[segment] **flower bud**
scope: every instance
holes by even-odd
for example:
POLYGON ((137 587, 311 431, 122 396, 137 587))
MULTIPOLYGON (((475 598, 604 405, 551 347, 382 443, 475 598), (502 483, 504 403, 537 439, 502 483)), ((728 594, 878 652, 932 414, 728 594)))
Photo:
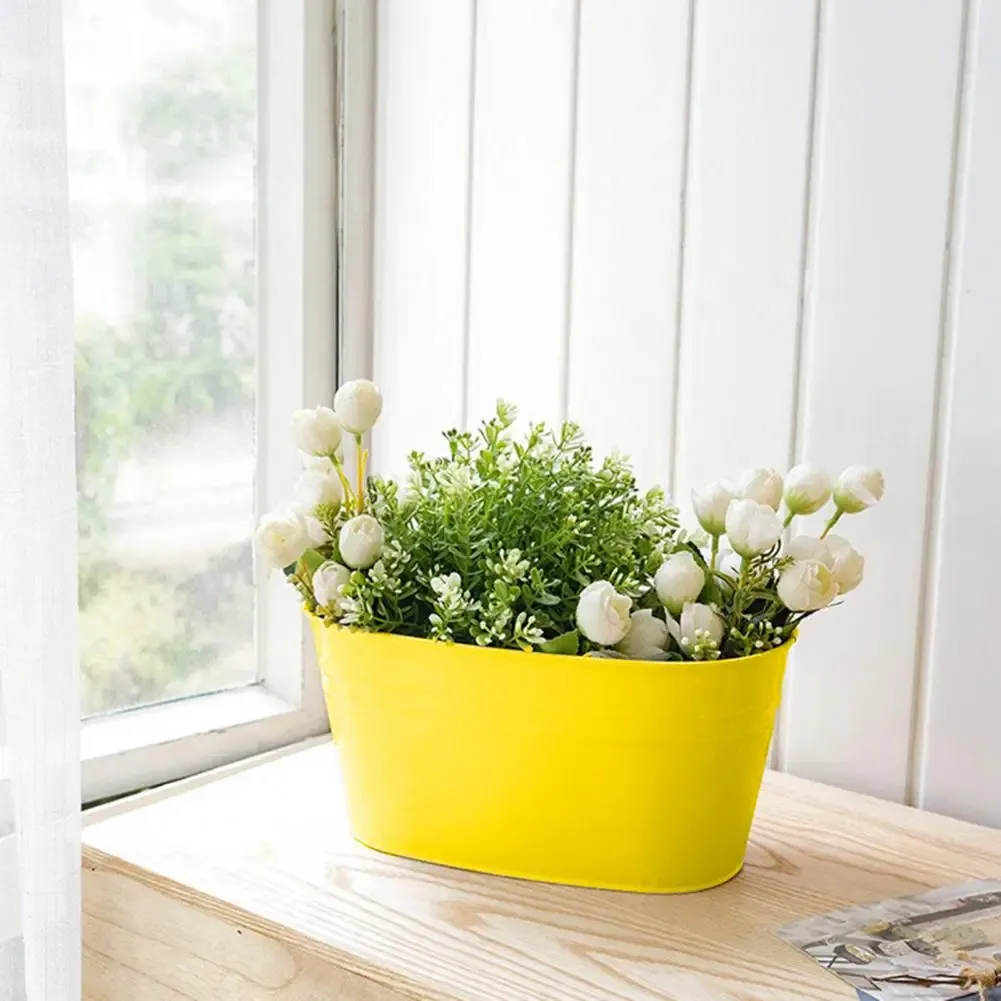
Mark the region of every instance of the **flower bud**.
POLYGON ((630 598, 617 592, 612 584, 607 581, 596 581, 587 586, 580 596, 576 611, 576 623, 582 634, 591 641, 602 646, 613 646, 618 643, 625 637, 631 626, 630 608, 632 603, 630 598))
POLYGON ((727 509, 737 495, 736 486, 729 481, 721 480, 710 484, 699 490, 693 489, 691 495, 696 517, 704 530, 714 537, 724 534, 727 509))
POLYGON ((781 476, 776 470, 769 468, 755 468, 745 471, 740 477, 737 484, 740 495, 744 498, 753 500, 777 510, 781 502, 783 493, 783 481, 781 476))
POLYGON ((272 512, 263 517, 255 534, 255 545, 259 554, 272 569, 281 569, 295 563, 310 545, 310 540, 304 520, 296 510, 285 509, 272 512))
POLYGON ((340 613, 340 598, 343 588, 350 578, 350 571, 344 566, 334 561, 326 561, 317 568, 312 577, 312 584, 314 596, 318 605, 333 611, 335 615, 340 613))
POLYGON ((833 535, 828 535, 825 541, 831 556, 831 570, 839 589, 839 593, 847 593, 855 589, 862 581, 864 570, 864 557, 850 545, 848 541, 841 536, 833 535))
POLYGON ((814 536, 800 535, 793 538, 786 547, 784 555, 791 557, 798 561, 814 561, 821 562, 831 570, 833 563, 833 558, 826 540, 814 536))
POLYGON ((730 544, 737 553, 746 558, 765 553, 775 545, 781 536, 783 528, 781 521, 775 511, 768 506, 749 499, 739 499, 731 503, 727 512, 725 522, 726 534, 730 544))
POLYGON ((698 603, 688 603, 683 608, 679 621, 669 619, 667 624, 669 631, 681 649, 689 651, 705 636, 718 646, 722 640, 725 626, 723 621, 709 605, 698 603))
POLYGON ((292 417, 293 435, 296 446, 307 455, 326 456, 334 454, 339 446, 342 435, 341 423, 332 409, 322 406, 311 409, 297 410, 292 417))
POLYGON ((631 614, 629 631, 615 649, 632 659, 650 659, 665 651, 669 637, 668 629, 665 622, 655 616, 650 609, 642 609, 631 614))
POLYGON ((830 604, 838 594, 838 586, 831 571, 820 561, 800 561, 794 563, 781 573, 777 587, 778 594, 784 605, 792 611, 810 612, 818 610, 830 604))
POLYGON ((858 513, 878 503, 882 498, 884 491, 884 479, 882 473, 876 468, 863 465, 852 465, 845 469, 838 478, 834 488, 834 499, 838 509, 846 513, 858 513))
POLYGON ((383 404, 381 393, 371 380, 357 379, 344 384, 337 391, 334 398, 334 411, 346 430, 355 434, 361 434, 371 429, 380 416, 383 404))
POLYGON ((366 569, 374 563, 380 554, 384 540, 384 530, 376 519, 370 515, 362 514, 349 519, 342 527, 338 539, 338 546, 342 560, 349 567, 355 569, 366 569))
POLYGON ((826 504, 831 494, 831 482, 829 476, 820 468, 811 464, 805 463, 796 466, 788 473, 785 480, 784 495, 785 504, 790 513, 796 515, 808 515, 816 512, 826 504))
POLYGON ((659 567, 654 578, 654 584, 659 601, 673 614, 677 615, 686 603, 696 601, 705 584, 705 574, 689 551, 681 551, 671 555, 659 567))
POLYGON ((296 501, 306 509, 311 511, 322 505, 330 507, 331 515, 335 513, 342 503, 343 492, 340 480, 332 467, 328 470, 314 467, 304 469, 295 484, 294 493, 296 501))

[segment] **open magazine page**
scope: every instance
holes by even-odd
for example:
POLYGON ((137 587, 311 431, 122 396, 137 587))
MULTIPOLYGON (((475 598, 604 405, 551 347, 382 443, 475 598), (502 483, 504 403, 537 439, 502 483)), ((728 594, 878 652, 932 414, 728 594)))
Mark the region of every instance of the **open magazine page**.
POLYGON ((861 999, 875 998, 879 1001, 951 1001, 955 999, 1001 1001, 1001 880, 985 880, 843 910, 801 921, 779 930, 778 935, 855 988, 861 999))

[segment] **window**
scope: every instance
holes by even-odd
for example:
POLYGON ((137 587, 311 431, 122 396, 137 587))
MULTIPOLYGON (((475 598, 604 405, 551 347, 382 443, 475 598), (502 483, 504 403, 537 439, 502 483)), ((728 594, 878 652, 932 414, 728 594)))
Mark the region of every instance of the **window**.
POLYGON ((65 0, 66 82, 76 330, 80 574, 79 583, 85 801, 170 779, 321 731, 326 723, 300 611, 279 584, 256 578, 251 540, 259 512, 275 505, 294 474, 295 457, 288 445, 287 414, 330 397, 335 381, 333 0, 65 0))

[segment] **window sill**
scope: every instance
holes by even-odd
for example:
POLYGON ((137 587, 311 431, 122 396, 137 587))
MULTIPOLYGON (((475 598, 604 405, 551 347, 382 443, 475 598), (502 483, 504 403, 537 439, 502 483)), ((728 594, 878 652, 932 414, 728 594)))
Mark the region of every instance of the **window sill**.
POLYGON ((81 746, 83 801, 90 803, 172 781, 322 733, 329 727, 321 706, 314 714, 300 709, 257 684, 248 687, 87 719, 82 725, 81 746))

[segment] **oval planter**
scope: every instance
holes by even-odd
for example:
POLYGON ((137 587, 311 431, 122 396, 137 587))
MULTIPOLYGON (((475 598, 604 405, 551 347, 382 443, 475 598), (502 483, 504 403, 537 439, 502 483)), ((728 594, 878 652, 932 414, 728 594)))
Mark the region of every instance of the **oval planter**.
POLYGON ((686 892, 719 885, 740 871, 768 752, 789 645, 747 658, 708 662, 648 662, 531 654, 329 627, 312 620, 332 730, 339 745, 351 827, 358 841, 384 852, 489 873, 577 885, 648 892, 686 892))

